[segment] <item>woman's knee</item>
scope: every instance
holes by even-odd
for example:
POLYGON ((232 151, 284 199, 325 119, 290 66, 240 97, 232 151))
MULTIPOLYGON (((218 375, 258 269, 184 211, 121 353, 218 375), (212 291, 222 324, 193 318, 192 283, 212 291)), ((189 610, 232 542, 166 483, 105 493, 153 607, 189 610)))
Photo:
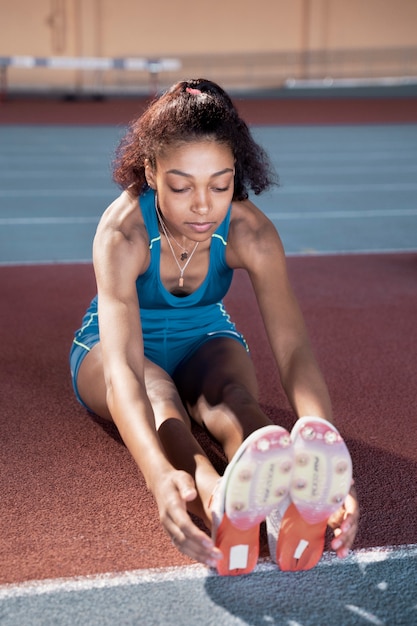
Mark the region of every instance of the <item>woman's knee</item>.
POLYGON ((236 382, 231 382, 224 385, 221 394, 221 401, 213 406, 208 406, 206 402, 200 401, 197 406, 200 420, 205 426, 221 443, 228 454, 233 453, 244 439, 257 429, 272 423, 263 411, 252 391, 243 384, 236 382))
POLYGON ((224 385, 221 391, 222 404, 232 407, 236 407, 239 411, 249 407, 258 407, 258 403, 252 391, 243 383, 235 381, 230 381, 224 385))

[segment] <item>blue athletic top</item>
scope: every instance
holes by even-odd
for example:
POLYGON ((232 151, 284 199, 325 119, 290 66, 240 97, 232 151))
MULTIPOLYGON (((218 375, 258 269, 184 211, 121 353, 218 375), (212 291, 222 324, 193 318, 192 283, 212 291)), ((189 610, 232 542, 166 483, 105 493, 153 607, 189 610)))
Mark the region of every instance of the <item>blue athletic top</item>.
POLYGON ((224 297, 230 286, 234 272, 226 263, 225 255, 231 212, 231 206, 225 218, 216 231, 212 236, 209 267, 206 277, 197 290, 185 296, 175 296, 166 289, 162 283, 160 276, 160 264, 161 236, 155 206, 155 193, 152 189, 140 196, 140 204, 145 224, 149 235, 151 256, 150 264, 146 272, 138 277, 136 282, 141 311, 148 309, 156 310, 161 309, 183 309, 191 307, 211 305, 216 303, 224 297))
MULTIPOLYGON (((244 337, 239 333, 223 305, 223 298, 230 287, 234 271, 227 265, 225 257, 231 212, 230 206, 225 218, 212 237, 208 272, 203 282, 194 292, 184 296, 177 296, 169 292, 162 283, 160 275, 160 261, 161 239, 155 207, 155 191, 149 190, 140 196, 140 203, 145 225, 149 235, 150 261, 149 266, 144 274, 139 276, 136 281, 144 343, 144 352, 146 357, 172 374, 181 362, 190 357, 202 344, 216 337, 229 337, 238 341, 248 350, 244 337)), ((99 340, 99 330, 97 308, 97 296, 94 297, 83 319, 81 328, 76 332, 71 352, 71 366, 74 388, 80 401, 76 383, 79 367, 84 357, 99 340)))
POLYGON ((230 207, 225 218, 212 237, 208 272, 202 284, 193 292, 184 296, 177 296, 169 292, 163 285, 160 275, 160 263, 161 235, 158 228, 158 220, 155 209, 155 195, 153 189, 140 196, 140 204, 150 241, 150 264, 145 273, 139 276, 136 282, 140 306, 140 314, 144 341, 145 355, 171 373, 179 363, 203 343, 216 336, 231 336, 246 345, 243 339, 236 329, 224 307, 222 300, 229 288, 233 277, 233 270, 227 265, 225 256, 231 211, 230 207))

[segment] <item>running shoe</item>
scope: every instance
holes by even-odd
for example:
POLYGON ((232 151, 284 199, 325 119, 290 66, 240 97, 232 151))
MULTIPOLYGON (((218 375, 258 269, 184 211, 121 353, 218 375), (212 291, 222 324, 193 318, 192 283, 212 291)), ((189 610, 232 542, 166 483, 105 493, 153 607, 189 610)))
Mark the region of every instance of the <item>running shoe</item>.
POLYGON ((266 426, 252 433, 241 445, 228 465, 213 494, 211 503, 212 519, 212 537, 216 545, 224 555, 217 565, 217 570, 220 575, 238 575, 250 573, 256 566, 259 554, 259 540, 260 524, 272 510, 276 508, 289 492, 293 463, 293 454, 290 436, 286 430, 278 426, 266 426))
POLYGON ((294 453, 294 464, 289 495, 267 518, 267 526, 268 540, 271 557, 283 571, 307 570, 315 566, 322 556, 328 519, 343 503, 350 489, 352 481, 352 464, 350 455, 344 442, 336 428, 329 422, 321 418, 313 417, 305 417, 297 421, 291 433, 294 453))

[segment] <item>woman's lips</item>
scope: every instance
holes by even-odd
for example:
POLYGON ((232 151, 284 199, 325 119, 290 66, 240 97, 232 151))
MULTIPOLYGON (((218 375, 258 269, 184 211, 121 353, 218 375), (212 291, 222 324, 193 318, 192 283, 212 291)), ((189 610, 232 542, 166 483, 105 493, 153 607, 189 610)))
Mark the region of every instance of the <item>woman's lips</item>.
POLYGON ((189 223, 187 224, 189 228, 191 228, 194 232, 199 233, 205 233, 209 231, 213 226, 213 222, 206 222, 204 223, 189 223))

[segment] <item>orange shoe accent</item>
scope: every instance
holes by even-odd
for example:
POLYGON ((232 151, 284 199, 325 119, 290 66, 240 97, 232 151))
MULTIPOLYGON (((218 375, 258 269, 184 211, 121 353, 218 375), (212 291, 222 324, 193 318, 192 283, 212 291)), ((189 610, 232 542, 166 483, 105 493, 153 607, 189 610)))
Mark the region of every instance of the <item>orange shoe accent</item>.
POLYGON ((294 504, 290 504, 282 519, 276 550, 276 561, 282 571, 296 571, 307 570, 313 568, 321 558, 324 550, 325 536, 327 525, 327 521, 322 521, 317 523, 311 524, 304 520, 298 511, 294 504))
POLYGON ((217 563, 217 570, 220 576, 233 576, 247 574, 253 571, 257 564, 259 553, 259 544, 260 526, 256 525, 249 529, 245 530, 241 530, 235 527, 225 513, 216 533, 215 544, 221 551, 224 558, 217 563))
POLYGON ((272 510, 288 496, 291 480, 291 473, 293 462, 293 452, 289 433, 283 428, 271 425, 259 429, 250 435, 241 445, 231 460, 223 476, 217 483, 209 504, 212 515, 212 539, 223 555, 223 559, 219 562, 217 568, 219 575, 235 575, 248 574, 256 567, 259 551, 260 524, 272 510))

